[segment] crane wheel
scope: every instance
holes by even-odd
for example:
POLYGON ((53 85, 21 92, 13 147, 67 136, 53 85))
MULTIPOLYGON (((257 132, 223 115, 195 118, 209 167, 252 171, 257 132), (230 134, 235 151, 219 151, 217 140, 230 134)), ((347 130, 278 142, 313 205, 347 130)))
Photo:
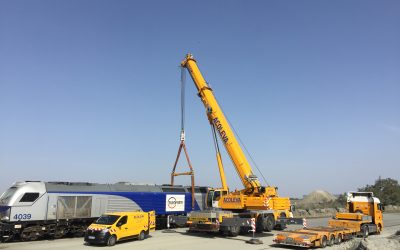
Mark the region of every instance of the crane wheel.
POLYGON ((261 233, 264 231, 269 232, 275 227, 275 220, 273 214, 262 214, 257 217, 256 228, 256 232, 261 233))
MULTIPOLYGON (((286 228, 286 224, 278 224, 276 225, 275 225, 274 229, 279 230, 284 230, 286 228)), ((279 217, 280 218, 286 218, 286 214, 283 212, 282 212, 279 217)))
POLYGON ((270 232, 275 226, 275 220, 273 215, 272 214, 268 214, 267 216, 263 218, 264 222, 263 225, 264 223, 264 231, 270 232))
POLYGON ((231 226, 228 232, 228 234, 229 236, 234 237, 238 236, 238 235, 240 231, 240 227, 238 226, 231 226))

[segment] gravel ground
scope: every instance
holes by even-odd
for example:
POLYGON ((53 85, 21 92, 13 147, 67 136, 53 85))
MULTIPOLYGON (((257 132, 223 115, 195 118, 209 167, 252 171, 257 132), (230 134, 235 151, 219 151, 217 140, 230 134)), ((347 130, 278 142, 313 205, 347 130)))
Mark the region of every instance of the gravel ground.
POLYGON ((331 247, 330 249, 334 250, 338 249, 343 250, 360 250, 364 249, 373 250, 383 250, 381 249, 390 250, 400 250, 400 236, 395 236, 395 233, 400 230, 400 225, 395 227, 391 227, 384 230, 381 235, 371 235, 365 239, 357 238, 350 241, 344 243, 338 246, 331 247))
MULTIPOLYGON (((228 238, 213 235, 203 234, 190 234, 186 233, 186 229, 178 229, 173 233, 165 233, 159 230, 151 234, 151 236, 143 241, 133 240, 120 243, 110 249, 122 250, 126 249, 155 250, 174 250, 179 249, 202 250, 206 249, 233 250, 243 250, 250 249, 255 250, 278 249, 297 249, 293 247, 277 246, 272 241, 273 235, 279 232, 277 230, 270 233, 265 233, 255 236, 264 242, 262 245, 256 245, 246 244, 246 241, 250 239, 252 235, 239 235, 238 237, 228 238)), ((395 233, 400 230, 400 214, 389 214, 384 216, 385 228, 381 235, 372 235, 365 239, 357 238, 339 245, 325 248, 334 250, 339 249, 343 250, 358 249, 381 249, 396 250, 400 249, 399 236, 394 236, 395 233), (368 248, 359 248, 360 242, 368 248)), ((51 250, 55 249, 60 250, 78 249, 92 250, 97 249, 97 246, 89 246, 85 245, 82 238, 67 238, 56 240, 45 240, 29 242, 0 243, 0 249, 15 250, 51 250)), ((308 219, 310 226, 326 225, 329 218, 308 219)), ((296 226, 291 226, 290 229, 295 229, 296 226)), ((99 247, 103 249, 109 249, 107 248, 99 247)))

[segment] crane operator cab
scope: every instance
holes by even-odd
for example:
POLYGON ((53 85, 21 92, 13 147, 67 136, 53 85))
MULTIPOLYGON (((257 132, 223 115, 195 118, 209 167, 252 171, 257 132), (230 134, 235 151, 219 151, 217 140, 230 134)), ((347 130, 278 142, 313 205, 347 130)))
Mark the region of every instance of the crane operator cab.
POLYGON ((210 189, 207 194, 206 203, 206 207, 211 208, 219 208, 219 201, 221 197, 228 194, 228 190, 218 189, 210 189))

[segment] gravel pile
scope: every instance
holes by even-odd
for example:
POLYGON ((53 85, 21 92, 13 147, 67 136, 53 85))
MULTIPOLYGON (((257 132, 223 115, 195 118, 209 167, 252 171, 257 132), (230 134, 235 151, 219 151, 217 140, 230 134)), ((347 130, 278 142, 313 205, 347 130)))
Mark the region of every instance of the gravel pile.
POLYGON ((363 239, 364 238, 356 238, 352 240, 342 243, 342 244, 331 247, 330 250, 388 250, 400 250, 400 230, 394 232, 392 228, 384 231, 381 235, 371 235, 367 238, 363 239))

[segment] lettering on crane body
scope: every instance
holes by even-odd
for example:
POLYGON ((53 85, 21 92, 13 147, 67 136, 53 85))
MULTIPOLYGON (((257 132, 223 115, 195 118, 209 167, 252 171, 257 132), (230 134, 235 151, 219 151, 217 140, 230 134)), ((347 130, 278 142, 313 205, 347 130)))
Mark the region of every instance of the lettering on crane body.
POLYGON ((240 201, 240 198, 232 197, 225 197, 224 200, 224 202, 229 203, 240 203, 241 199, 240 201))
POLYGON ((229 139, 228 138, 226 132, 224 130, 223 125, 222 127, 221 123, 217 117, 213 119, 213 121, 214 125, 221 137, 221 139, 224 143, 225 144, 227 143, 229 139))

